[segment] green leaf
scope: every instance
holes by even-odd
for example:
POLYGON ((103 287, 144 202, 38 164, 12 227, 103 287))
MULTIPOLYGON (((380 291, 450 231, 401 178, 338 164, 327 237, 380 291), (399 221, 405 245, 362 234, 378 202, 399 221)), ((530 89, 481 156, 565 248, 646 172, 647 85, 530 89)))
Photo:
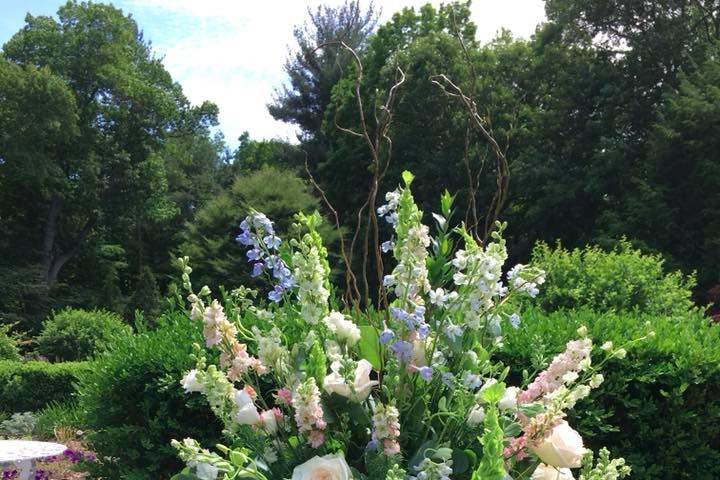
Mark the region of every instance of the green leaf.
POLYGON ((484 401, 488 403, 493 405, 497 403, 502 397, 505 391, 505 386, 504 382, 498 382, 486 388, 482 393, 482 397, 484 401))
POLYGON ((375 370, 381 370, 382 365, 380 349, 379 336, 376 328, 368 325, 358 326, 361 332, 361 337, 358 346, 360 352, 360 356, 370 362, 375 370))

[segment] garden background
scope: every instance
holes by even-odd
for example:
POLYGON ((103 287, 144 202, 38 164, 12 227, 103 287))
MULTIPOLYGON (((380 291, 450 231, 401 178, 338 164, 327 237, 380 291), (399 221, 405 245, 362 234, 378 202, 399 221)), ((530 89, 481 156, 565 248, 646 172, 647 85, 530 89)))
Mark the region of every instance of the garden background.
MULTIPOLYGON (((358 69, 349 51, 315 46, 340 39, 357 53, 364 68, 360 92, 367 106, 381 105, 401 68, 406 79, 396 93, 389 130, 392 146, 377 150, 383 160, 393 157, 378 186, 380 193, 395 188, 404 169, 414 172, 414 197, 428 218, 445 187, 456 196, 456 219, 468 221, 482 238, 495 217, 509 222, 506 238, 513 262, 532 263, 548 271, 547 285, 516 331, 508 332, 502 358, 517 371, 536 369, 559 351, 582 323, 596 336, 619 342, 633 338, 650 321, 657 335, 607 373, 607 383, 592 395, 575 422, 590 445, 605 445, 633 466, 633 478, 716 478, 720 477, 720 334, 714 321, 720 295, 720 2, 708 0, 634 1, 547 0, 546 19, 529 40, 502 33, 487 43, 478 42, 468 3, 401 11, 380 23, 372 6, 352 3, 313 10, 295 32, 296 42, 285 64, 289 80, 267 107, 274 118, 299 127, 297 140, 258 140, 244 134, 232 149, 218 130, 218 107, 210 102, 191 105, 131 16, 106 3, 70 3, 60 7, 57 17, 28 16, 24 27, 2 46, 0 81, 0 421, 30 410, 35 418, 10 420, 4 431, 46 437, 66 435, 101 456, 120 458, 122 467, 104 468, 102 460, 86 468, 104 478, 165 478, 181 465, 168 441, 192 435, 210 445, 221 433, 200 399, 187 399, 176 379, 189 367, 191 341, 200 339, 200 327, 189 327, 177 298, 180 284, 174 259, 185 254, 192 259, 194 283, 211 287, 262 286, 250 276, 243 247, 235 242, 239 222, 253 208, 276 220, 279 233, 288 233, 293 212, 323 212, 334 277, 344 282, 339 237, 350 238, 376 170, 365 141, 341 129, 362 129, 354 90, 358 69), (472 97, 508 162, 505 176, 488 140, 474 133, 465 108, 428 79, 443 73, 472 97), (506 183, 501 201, 495 197, 501 177, 506 183), (336 232, 330 204, 343 228, 336 232)), ((370 273, 362 297, 374 301, 374 273, 359 254, 352 265, 370 273)), ((359 231, 365 231, 369 217, 360 218, 359 231)))

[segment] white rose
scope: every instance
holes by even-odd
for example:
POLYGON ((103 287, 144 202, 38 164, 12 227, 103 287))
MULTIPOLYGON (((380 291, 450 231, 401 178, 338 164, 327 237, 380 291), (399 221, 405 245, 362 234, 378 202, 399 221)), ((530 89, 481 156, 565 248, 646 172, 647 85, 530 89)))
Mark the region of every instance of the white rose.
POLYGON ((327 326, 340 340, 344 340, 350 347, 355 344, 361 339, 361 333, 359 329, 352 321, 347 319, 341 312, 333 311, 323 319, 324 322, 327 326))
POLYGON ((245 425, 255 425, 261 421, 260 416, 249 394, 244 390, 236 390, 233 399, 237 407, 237 411, 235 412, 234 419, 237 423, 245 425))
POLYGON ((549 465, 560 468, 577 468, 581 466, 582 458, 586 451, 584 447, 582 438, 575 430, 570 427, 566 421, 563 421, 553 428, 550 433, 536 448, 532 449, 533 453, 539 457, 541 461, 549 465))
POLYGON ((476 426, 484 422, 485 416, 485 412, 483 407, 475 405, 471 410, 468 416, 467 423, 471 426, 476 426))
POLYGON ((196 476, 203 480, 216 480, 219 472, 218 468, 208 463, 198 463, 196 466, 196 476))
POLYGON ((341 455, 327 455, 323 457, 315 456, 306 462, 296 467, 293 471, 292 480, 352 480, 352 474, 346 461, 341 455))
POLYGON ((540 463, 535 470, 529 480, 574 480, 571 470, 568 468, 560 468, 560 469, 540 463))
POLYGON ((274 410, 266 410, 260 414, 261 420, 265 429, 269 434, 273 434, 277 432, 277 419, 274 410))
POLYGON ((181 384, 187 393, 196 392, 203 392, 203 386, 198 382, 196 378, 197 370, 194 369, 189 371, 181 381, 181 384))
POLYGON ((502 410, 512 410, 516 409, 517 405, 517 398, 519 391, 520 391, 518 387, 510 387, 506 388, 502 397, 498 403, 498 408, 502 410))
POLYGON ((372 370, 372 366, 366 359, 361 359, 357 364, 352 388, 346 383, 344 378, 338 372, 340 366, 338 362, 334 362, 331 365, 332 372, 326 376, 323 382, 323 386, 326 392, 330 393, 334 393, 360 403, 364 401, 369 396, 371 389, 379 383, 376 381, 371 381, 369 377, 372 370))

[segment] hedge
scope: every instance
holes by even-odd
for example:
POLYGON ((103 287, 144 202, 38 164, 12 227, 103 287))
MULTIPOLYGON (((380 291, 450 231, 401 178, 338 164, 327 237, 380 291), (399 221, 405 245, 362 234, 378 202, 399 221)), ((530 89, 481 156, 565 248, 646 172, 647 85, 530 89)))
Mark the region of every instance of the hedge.
POLYGON ((595 313, 589 310, 556 312, 551 314, 536 309, 524 312, 520 329, 508 329, 501 356, 517 374, 544 355, 546 361, 563 350, 566 342, 577 336, 576 329, 585 324, 596 342, 612 341, 618 346, 648 330, 645 321, 657 335, 633 347, 624 360, 612 360, 602 368, 606 381, 587 400, 577 405, 570 417, 591 448, 596 449, 605 445, 616 455, 625 457, 633 469, 632 479, 674 479, 712 480, 720 478, 720 325, 714 324, 699 311, 677 316, 655 316, 636 313, 595 313), (604 423, 610 426, 605 429, 600 427, 604 423))
POLYGON ((170 444, 171 439, 195 438, 204 445, 214 445, 222 439, 222 426, 212 413, 202 395, 186 395, 179 383, 183 373, 195 365, 190 357, 193 342, 202 342, 201 322, 191 322, 188 316, 179 312, 175 315, 161 317, 157 330, 124 337, 117 340, 110 350, 97 358, 94 369, 82 377, 79 387, 79 407, 85 416, 84 422, 88 431, 86 438, 88 448, 97 454, 99 460, 89 465, 91 478, 134 480, 153 478, 167 478, 181 470, 183 464, 170 444))
POLYGON ((51 402, 63 402, 73 399, 75 395, 75 385, 80 375, 91 370, 92 366, 91 362, 76 362, 52 363, 37 361, 20 362, 4 360, 0 362, 0 410, 9 413, 36 411, 41 409, 51 402))

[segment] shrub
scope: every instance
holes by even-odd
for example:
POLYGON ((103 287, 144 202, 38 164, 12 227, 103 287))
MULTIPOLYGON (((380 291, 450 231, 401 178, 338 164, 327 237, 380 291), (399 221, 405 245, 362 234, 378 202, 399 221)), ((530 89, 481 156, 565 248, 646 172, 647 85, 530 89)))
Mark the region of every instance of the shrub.
POLYGON ((570 251, 559 246, 553 249, 541 242, 533 251, 532 264, 547 271, 546 283, 538 297, 539 304, 547 311, 565 308, 588 307, 595 311, 629 311, 637 308, 644 313, 664 315, 685 313, 693 307, 691 297, 695 282, 694 274, 686 277, 680 272, 665 273, 663 266, 664 261, 660 255, 647 255, 632 247, 629 242, 622 240, 614 251, 604 251, 598 247, 588 247, 570 251))
POLYGON ((557 312, 549 315, 537 309, 524 313, 520 329, 507 332, 502 355, 513 371, 521 371, 545 353, 546 360, 564 349, 565 342, 573 338, 579 325, 587 325, 591 337, 614 341, 616 346, 640 335, 647 320, 657 336, 643 341, 630 349, 627 358, 621 361, 613 360, 602 369, 606 380, 588 399, 574 409, 573 423, 592 449, 602 445, 609 447, 614 455, 624 457, 633 468, 633 478, 646 480, 689 478, 700 480, 720 478, 720 325, 714 325, 698 311, 678 317, 607 313, 594 313, 588 310, 557 312))
POLYGON ((121 319, 117 314, 103 310, 87 310, 67 308, 55 313, 43 323, 42 331, 36 340, 38 353, 54 360, 68 361, 85 359, 107 348, 111 341, 117 337, 130 335, 132 331, 130 327, 123 323, 121 319))
POLYGON ((37 417, 31 412, 23 412, 21 413, 15 413, 8 419, 0 423, 0 436, 4 436, 14 438, 19 438, 26 437, 31 435, 37 423, 37 417))
POLYGON ((37 414, 36 424, 32 434, 39 439, 51 439, 56 437, 55 433, 57 428, 69 429, 73 431, 82 430, 86 428, 84 422, 84 417, 80 408, 76 401, 71 401, 67 402, 51 402, 37 414))
POLYGON ((92 475, 108 479, 132 479, 165 478, 180 470, 181 464, 170 444, 171 439, 181 439, 189 436, 203 438, 210 445, 220 440, 221 428, 202 398, 189 398, 182 389, 178 380, 184 372, 193 366, 190 357, 193 342, 202 342, 201 324, 189 320, 185 314, 175 316, 162 316, 157 330, 119 339, 110 351, 98 358, 94 369, 82 378, 79 388, 80 406, 86 417, 88 448, 96 453, 99 460, 89 466, 92 475))
POLYGON ((15 339, 8 334, 10 326, 8 325, 0 325, 0 360, 19 360, 21 359, 15 339))
POLYGON ((9 413, 32 411, 40 410, 52 401, 64 401, 72 399, 75 394, 75 384, 80 374, 91 369, 89 362, 69 362, 53 364, 46 362, 32 361, 26 362, 0 361, 0 409, 9 413))

